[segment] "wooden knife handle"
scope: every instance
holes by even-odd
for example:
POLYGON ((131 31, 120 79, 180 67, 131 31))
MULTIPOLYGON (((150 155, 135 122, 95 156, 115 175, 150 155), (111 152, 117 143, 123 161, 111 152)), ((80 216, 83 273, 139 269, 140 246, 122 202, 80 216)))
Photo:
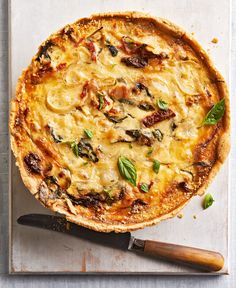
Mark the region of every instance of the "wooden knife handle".
POLYGON ((148 255, 172 261, 181 262, 189 265, 195 268, 201 269, 207 271, 217 271, 222 269, 224 265, 224 258, 220 253, 201 249, 184 246, 161 242, 146 240, 144 244, 143 252, 148 255))

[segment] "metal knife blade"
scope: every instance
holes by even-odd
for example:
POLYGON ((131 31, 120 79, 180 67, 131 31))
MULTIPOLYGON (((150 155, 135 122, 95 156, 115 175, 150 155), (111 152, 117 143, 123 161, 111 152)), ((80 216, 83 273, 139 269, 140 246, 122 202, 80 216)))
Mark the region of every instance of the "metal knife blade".
POLYGON ((55 216, 43 214, 27 214, 29 215, 24 215, 18 218, 17 221, 19 224, 51 230, 68 234, 81 238, 94 243, 102 244, 102 245, 123 250, 127 250, 129 246, 133 239, 130 233, 104 233, 94 231, 75 224, 68 221, 63 217, 59 216, 55 216))

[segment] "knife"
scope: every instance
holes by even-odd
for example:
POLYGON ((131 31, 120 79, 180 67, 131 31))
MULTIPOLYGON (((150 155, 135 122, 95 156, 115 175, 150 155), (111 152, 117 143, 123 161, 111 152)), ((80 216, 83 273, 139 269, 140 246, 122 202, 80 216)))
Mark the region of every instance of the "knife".
POLYGON ((212 251, 162 242, 148 240, 144 240, 133 237, 130 232, 120 234, 112 232, 108 233, 97 232, 77 225, 66 220, 66 218, 59 216, 55 216, 43 214, 28 214, 20 217, 16 220, 19 224, 41 228, 64 233, 78 237, 91 242, 97 243, 114 248, 124 250, 124 251, 128 250, 133 252, 142 253, 151 257, 166 260, 172 262, 182 263, 201 270, 210 272, 211 271, 217 271, 221 270, 224 264, 224 258, 220 253, 212 251))

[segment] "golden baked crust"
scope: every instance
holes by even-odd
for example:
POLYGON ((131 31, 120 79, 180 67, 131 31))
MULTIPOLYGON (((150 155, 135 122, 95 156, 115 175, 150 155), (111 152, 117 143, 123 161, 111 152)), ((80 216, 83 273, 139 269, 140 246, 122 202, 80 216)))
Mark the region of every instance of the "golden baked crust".
POLYGON ((10 116, 11 146, 24 183, 34 196, 45 206, 56 212, 64 214, 69 221, 99 231, 107 232, 111 231, 124 232, 139 229, 176 215, 194 195, 203 193, 227 156, 229 149, 229 134, 230 118, 228 90, 224 80, 201 47, 191 36, 169 21, 159 18, 154 18, 142 13, 128 12, 94 15, 90 18, 81 19, 53 34, 42 44, 30 65, 22 74, 18 81, 16 92, 16 99, 12 100, 10 116), (225 114, 215 125, 202 125, 206 113, 221 99, 225 100, 225 114))

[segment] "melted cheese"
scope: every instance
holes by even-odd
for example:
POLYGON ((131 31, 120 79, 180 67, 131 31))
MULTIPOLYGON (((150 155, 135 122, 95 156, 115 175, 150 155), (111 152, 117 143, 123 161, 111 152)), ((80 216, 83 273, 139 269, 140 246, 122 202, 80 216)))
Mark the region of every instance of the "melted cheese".
MULTIPOLYGON (((54 45, 49 50, 50 64, 55 71, 37 84, 28 96, 29 115, 27 119, 34 122, 36 126, 42 129, 29 132, 34 134, 33 139, 45 137, 56 152, 58 160, 63 167, 69 169, 71 173, 71 184, 68 190, 69 194, 77 196, 92 191, 100 193, 109 187, 118 183, 124 185, 129 192, 127 198, 133 199, 140 198, 148 202, 152 208, 160 203, 163 193, 174 183, 184 181, 191 182, 192 178, 181 172, 181 169, 188 169, 194 161, 194 150, 204 134, 204 128, 199 128, 208 109, 200 102, 190 105, 186 104, 188 97, 206 94, 206 86, 212 97, 211 101, 216 102, 218 98, 215 87, 211 82, 206 68, 189 46, 186 52, 180 44, 176 53, 173 49, 173 39, 159 32, 155 34, 141 28, 132 29, 132 25, 126 27, 120 21, 113 30, 108 20, 104 20, 98 28, 102 25, 103 29, 98 33, 101 37, 91 37, 96 53, 96 62, 91 57, 91 52, 86 45, 85 40, 76 45, 70 38, 64 38, 62 46, 54 45), (153 53, 165 53, 169 56, 160 63, 152 62, 143 69, 128 67, 121 63, 121 58, 129 56, 122 48, 121 38, 130 36, 135 41, 146 44, 153 53), (142 119, 153 112, 141 110, 137 103, 146 102, 151 103, 158 112, 158 108, 156 104, 158 99, 166 102, 175 114, 174 118, 162 121, 149 128, 145 128, 142 123, 142 119), (119 156, 125 156, 133 162, 137 171, 137 183, 154 183, 148 193, 144 194, 123 179, 118 170, 117 163, 119 156), (130 143, 117 142, 116 139, 125 138, 132 140, 124 131, 133 129, 140 129, 147 133, 151 133, 158 128, 163 134, 163 139, 159 142, 156 138, 151 148, 134 141, 130 143), (93 135, 91 139, 87 139, 97 154, 99 161, 95 164, 84 157, 76 157, 68 143, 79 142, 81 138, 86 138, 84 129, 89 129, 93 135), (122 97, 133 101, 135 105, 119 102, 112 89, 124 85, 129 94, 122 97), (113 123, 104 115, 113 109, 117 109, 127 117, 119 123, 113 123), (148 96, 144 90, 134 92, 137 83, 144 83, 153 97, 148 96), (51 135, 45 127, 50 126, 54 134, 62 138, 62 143, 55 143, 51 135), (113 58, 106 43, 110 43, 118 49, 118 55, 113 58), (153 162, 156 158, 161 164, 158 175, 153 170, 153 162), (99 96, 102 92, 103 101, 107 101, 105 107, 99 108, 99 96), (180 60, 183 53, 189 60, 180 60), (65 66, 61 69, 57 69, 61 64, 65 66), (173 121, 176 127, 172 129, 173 121), (89 90, 85 89, 88 83, 89 90)), ((119 208, 119 203, 105 208, 112 211, 119 208)), ((95 27, 89 27, 84 39, 94 31, 95 27)))

